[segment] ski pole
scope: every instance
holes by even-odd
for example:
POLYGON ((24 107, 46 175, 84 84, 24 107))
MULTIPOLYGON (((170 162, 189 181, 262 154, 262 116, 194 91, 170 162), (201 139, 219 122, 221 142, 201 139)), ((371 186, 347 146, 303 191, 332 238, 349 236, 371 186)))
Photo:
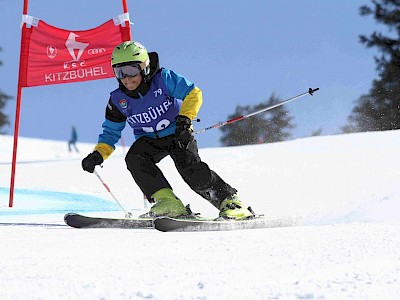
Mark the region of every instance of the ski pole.
POLYGON ((131 218, 132 216, 132 214, 131 213, 126 211, 125 209, 114 195, 111 191, 110 189, 97 172, 95 169, 93 172, 97 177, 109 193, 115 201, 120 207, 124 212, 126 218, 131 218))
POLYGON ((308 94, 312 96, 314 92, 319 90, 319 88, 314 88, 316 89, 308 88, 310 89, 306 92, 296 96, 280 102, 265 108, 246 115, 241 116, 228 120, 224 122, 218 123, 214 125, 194 132, 194 134, 199 134, 214 128, 218 128, 247 118, 255 115, 275 108, 287 103, 304 96, 308 94))

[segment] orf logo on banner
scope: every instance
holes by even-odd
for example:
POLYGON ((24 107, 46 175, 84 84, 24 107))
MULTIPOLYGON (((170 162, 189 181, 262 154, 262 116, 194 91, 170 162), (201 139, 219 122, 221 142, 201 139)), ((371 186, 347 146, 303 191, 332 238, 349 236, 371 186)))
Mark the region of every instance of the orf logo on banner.
POLYGON ((114 77, 110 64, 111 54, 115 46, 123 41, 120 26, 115 26, 113 19, 96 28, 84 31, 70 31, 54 27, 40 20, 37 27, 32 27, 30 38, 27 70, 22 81, 23 87, 46 85, 84 81, 114 77))

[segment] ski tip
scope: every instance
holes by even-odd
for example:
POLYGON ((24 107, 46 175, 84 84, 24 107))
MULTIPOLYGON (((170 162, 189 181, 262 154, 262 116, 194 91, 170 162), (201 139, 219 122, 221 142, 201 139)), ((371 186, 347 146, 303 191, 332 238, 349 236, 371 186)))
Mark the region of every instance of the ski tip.
POLYGON ((64 216, 64 221, 66 221, 67 220, 69 216, 73 215, 73 213, 66 213, 64 216))
POLYGON ((70 217, 78 215, 79 214, 73 213, 66 213, 64 216, 64 221, 65 221, 70 217))

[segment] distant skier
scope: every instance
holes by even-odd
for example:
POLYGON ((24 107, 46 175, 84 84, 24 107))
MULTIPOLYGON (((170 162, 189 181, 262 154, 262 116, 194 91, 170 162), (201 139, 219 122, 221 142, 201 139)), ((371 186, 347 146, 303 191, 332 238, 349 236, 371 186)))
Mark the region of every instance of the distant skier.
POLYGON ((147 214, 143 215, 152 217, 163 216, 177 217, 187 214, 187 210, 181 201, 174 193, 171 186, 156 164, 170 154, 179 173, 190 188, 207 200, 220 211, 219 215, 224 218, 235 219, 244 219, 254 216, 252 210, 243 205, 236 193, 238 191, 225 182, 200 159, 192 128, 192 121, 197 115, 202 103, 202 93, 200 89, 184 77, 171 70, 159 67, 159 61, 157 52, 149 52, 138 42, 128 41, 117 46, 113 51, 111 61, 114 73, 120 87, 112 92, 107 105, 103 126, 103 133, 99 135, 98 143, 94 151, 82 160, 82 168, 88 172, 93 173, 95 166, 100 164, 112 154, 124 128, 127 122, 132 128, 136 139, 130 148, 125 158, 126 164, 134 179, 144 194, 151 203, 155 203, 147 214))
POLYGON ((78 137, 77 132, 75 127, 73 125, 71 132, 71 136, 69 141, 68 144, 68 148, 70 153, 71 151, 71 147, 72 145, 77 153, 79 152, 79 151, 76 145, 76 144, 78 137))

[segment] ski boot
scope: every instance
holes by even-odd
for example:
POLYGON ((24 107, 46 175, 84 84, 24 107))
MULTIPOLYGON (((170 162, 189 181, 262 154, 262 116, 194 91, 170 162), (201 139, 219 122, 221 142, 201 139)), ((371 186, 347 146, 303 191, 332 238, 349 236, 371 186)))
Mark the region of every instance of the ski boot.
POLYGON ((156 217, 165 216, 175 218, 187 214, 187 210, 179 198, 178 199, 171 189, 167 188, 162 188, 151 196, 155 200, 155 204, 151 207, 149 212, 140 216, 142 218, 146 218, 150 217, 154 218, 156 217))
POLYGON ((235 194, 231 196, 222 201, 220 208, 220 211, 219 216, 224 219, 241 220, 249 219, 255 217, 255 215, 251 207, 246 208, 241 202, 236 194, 235 194))

